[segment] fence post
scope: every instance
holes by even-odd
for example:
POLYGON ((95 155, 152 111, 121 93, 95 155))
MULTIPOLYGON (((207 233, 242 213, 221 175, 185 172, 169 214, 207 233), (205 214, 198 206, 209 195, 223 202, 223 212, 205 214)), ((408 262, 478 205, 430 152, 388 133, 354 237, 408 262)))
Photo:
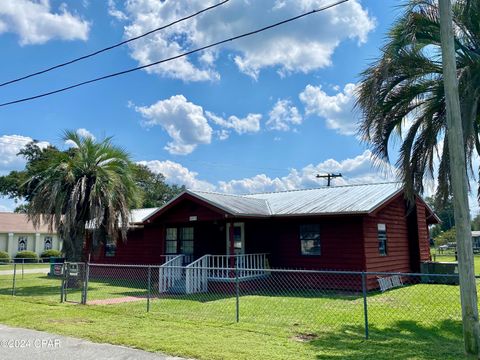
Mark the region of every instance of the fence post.
POLYGON ((12 292, 12 296, 15 296, 16 280, 16 264, 14 261, 13 277, 12 292))
POLYGON ((236 321, 238 324, 239 320, 239 281, 238 273, 238 269, 236 266, 235 271, 235 281, 236 299, 236 321))
POLYGON ((88 262, 84 265, 86 266, 85 273, 85 278, 83 284, 82 300, 82 304, 85 305, 87 301, 88 292, 89 276, 89 269, 90 267, 88 262))
POLYGON ((60 293, 61 297, 60 302, 62 303, 64 302, 65 294, 65 284, 66 270, 65 261, 63 265, 62 264, 62 269, 61 278, 62 276, 61 285, 60 293))
POLYGON ((148 313, 150 309, 150 305, 151 289, 151 266, 148 266, 148 271, 147 288, 147 311, 148 313))
POLYGON ((365 339, 369 340, 369 331, 368 314, 367 293, 367 285, 366 276, 365 272, 362 272, 362 285, 363 301, 364 315, 365 335, 365 339))

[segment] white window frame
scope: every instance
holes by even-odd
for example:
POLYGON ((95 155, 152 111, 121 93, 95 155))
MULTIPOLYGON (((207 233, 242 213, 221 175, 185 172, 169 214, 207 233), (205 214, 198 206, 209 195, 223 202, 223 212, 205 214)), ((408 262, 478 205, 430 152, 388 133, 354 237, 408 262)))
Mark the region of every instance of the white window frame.
MULTIPOLYGON (((232 224, 235 227, 240 227, 240 235, 241 247, 240 249, 236 248, 234 248, 234 255, 244 255, 245 253, 245 223, 243 222, 236 222, 232 224)), ((226 230, 226 243, 227 255, 231 255, 230 252, 230 231, 231 223, 227 223, 226 230)))
POLYGON ((388 240, 387 227, 385 223, 378 223, 377 226, 377 238, 379 255, 382 256, 387 256, 388 254, 388 240), (380 245, 383 243, 383 246, 380 245))

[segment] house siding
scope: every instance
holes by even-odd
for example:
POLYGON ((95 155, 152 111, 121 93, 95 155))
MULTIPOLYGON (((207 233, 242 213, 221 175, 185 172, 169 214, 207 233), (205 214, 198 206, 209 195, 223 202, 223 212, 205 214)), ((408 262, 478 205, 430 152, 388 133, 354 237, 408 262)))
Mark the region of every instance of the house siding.
POLYGON ((416 201, 417 218, 418 236, 418 244, 420 252, 420 262, 430 261, 430 250, 429 233, 426 215, 427 210, 423 201, 417 198, 416 201))
POLYGON ((402 196, 398 196, 374 215, 364 217, 363 225, 364 231, 364 247, 366 262, 366 270, 373 272, 408 272, 411 270, 410 265, 410 254, 408 230, 408 225, 406 213, 406 205, 402 196), (381 223, 386 225, 387 237, 387 256, 380 255, 378 245, 378 230, 377 225, 381 223))
POLYGON ((268 219, 246 222, 246 253, 262 252, 270 253, 268 257, 272 267, 335 270, 362 270, 364 266, 364 254, 362 242, 362 217, 310 217, 268 219), (301 224, 320 224, 321 256, 306 256, 301 254, 299 234, 299 228, 301 224))

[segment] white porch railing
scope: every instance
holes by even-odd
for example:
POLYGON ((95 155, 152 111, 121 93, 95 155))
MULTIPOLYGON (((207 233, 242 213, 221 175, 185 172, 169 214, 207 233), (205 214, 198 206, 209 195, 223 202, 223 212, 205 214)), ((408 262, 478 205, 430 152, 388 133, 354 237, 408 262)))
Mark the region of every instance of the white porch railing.
POLYGON ((183 255, 169 255, 167 258, 167 262, 160 266, 159 271, 159 293, 165 292, 174 285, 176 281, 181 280, 183 271, 182 267, 183 263, 183 255))
POLYGON ((202 257, 186 266, 186 287, 185 289, 187 294, 197 293, 202 292, 206 292, 208 289, 208 264, 209 254, 202 257))
POLYGON ((232 270, 237 268, 237 276, 240 278, 245 278, 261 276, 265 275, 266 264, 267 260, 266 258, 267 254, 243 254, 241 255, 208 255, 209 262, 207 267, 212 268, 209 273, 209 279, 228 279, 236 276, 232 270))

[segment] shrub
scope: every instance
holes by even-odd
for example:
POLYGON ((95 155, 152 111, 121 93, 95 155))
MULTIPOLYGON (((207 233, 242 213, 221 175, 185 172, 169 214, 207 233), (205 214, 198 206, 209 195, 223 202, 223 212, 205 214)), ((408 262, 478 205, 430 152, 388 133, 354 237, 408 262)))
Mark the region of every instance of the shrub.
POLYGON ((10 257, 8 253, 3 251, 0 251, 0 263, 5 263, 10 261, 10 257))
POLYGON ((48 259, 51 257, 61 257, 62 255, 60 251, 51 249, 52 250, 45 250, 45 251, 41 253, 40 257, 43 259, 48 259))
POLYGON ((17 253, 14 260, 16 261, 14 262, 26 262, 24 263, 31 262, 36 262, 38 261, 38 257, 36 253, 31 251, 21 251, 17 253))

